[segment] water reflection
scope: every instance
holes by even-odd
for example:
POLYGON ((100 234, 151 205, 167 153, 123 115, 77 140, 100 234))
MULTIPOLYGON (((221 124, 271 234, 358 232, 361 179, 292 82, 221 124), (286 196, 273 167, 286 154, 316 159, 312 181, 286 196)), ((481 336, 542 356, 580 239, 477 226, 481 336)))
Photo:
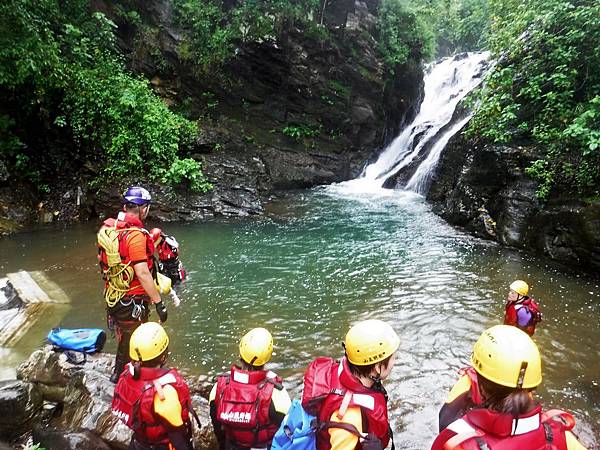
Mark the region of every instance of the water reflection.
MULTIPOLYGON (((595 342, 600 314, 600 288, 597 282, 560 273, 546 262, 461 234, 430 212, 427 204, 413 194, 351 194, 342 186, 295 194, 272 205, 267 217, 242 221, 218 221, 201 224, 162 224, 164 230, 176 236, 182 247, 182 259, 190 277, 178 292, 183 302, 178 309, 171 307, 166 329, 172 336, 173 361, 193 373, 214 375, 225 369, 237 355, 237 340, 247 330, 260 325, 269 328, 275 337, 274 369, 284 375, 297 395, 303 369, 317 355, 342 355, 341 338, 354 321, 374 317, 392 322, 401 337, 400 357, 389 381, 392 417, 397 448, 426 449, 436 432, 438 409, 456 378, 456 371, 467 363, 473 342, 484 328, 501 321, 508 283, 517 277, 528 280, 545 316, 535 335, 544 359, 544 382, 539 394, 546 404, 573 411, 579 421, 578 429, 587 445, 597 448, 600 414, 599 397, 600 352, 595 342)), ((105 320, 95 256, 93 223, 66 228, 53 228, 0 240, 0 270, 7 272, 19 269, 46 271, 72 298, 73 308, 62 320, 63 327, 104 326, 105 320)), ((26 339, 4 365, 11 365, 39 345, 49 328, 58 324, 51 318, 26 339)), ((114 343, 110 339, 107 348, 114 351, 114 343)))

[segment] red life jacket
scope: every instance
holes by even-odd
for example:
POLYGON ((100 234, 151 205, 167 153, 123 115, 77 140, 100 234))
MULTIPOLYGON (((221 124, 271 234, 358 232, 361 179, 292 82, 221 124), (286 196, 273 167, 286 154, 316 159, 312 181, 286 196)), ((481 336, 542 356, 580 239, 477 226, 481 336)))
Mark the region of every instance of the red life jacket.
MULTIPOLYGON (((152 239, 148 231, 143 228, 143 223, 136 217, 126 213, 124 220, 109 218, 103 222, 103 227, 109 227, 114 228, 116 223, 116 230, 125 230, 119 233, 119 252, 123 265, 129 264, 131 261, 128 250, 127 241, 127 236, 133 231, 132 228, 140 230, 146 237, 146 254, 148 267, 152 274, 154 271, 154 259, 153 261, 154 248, 152 239)), ((128 295, 146 294, 146 290, 142 287, 140 282, 135 275, 130 282, 128 295)), ((99 245, 99 258, 101 269, 105 271, 108 267, 106 253, 99 245)))
POLYGON ((160 261, 165 261, 174 260, 178 258, 178 249, 179 245, 177 241, 171 236, 165 235, 161 235, 162 239, 160 243, 158 244, 157 249, 160 261))
MULTIPOLYGON (((336 370, 330 385, 333 391, 324 399, 318 414, 318 418, 321 423, 330 421, 335 411, 340 409, 342 402, 347 402, 347 407, 360 407, 363 420, 363 432, 375 434, 385 448, 388 444, 390 438, 387 405, 387 396, 385 391, 380 391, 365 387, 351 372, 344 357, 336 370)), ((320 429, 317 436, 317 449, 322 450, 327 450, 331 449, 329 429, 320 429)))
POLYGON ((172 385, 177 392, 182 408, 182 420, 191 432, 191 425, 189 416, 191 407, 191 400, 188 386, 176 369, 150 368, 142 367, 139 380, 133 379, 132 364, 128 364, 120 377, 114 392, 112 404, 112 413, 134 431, 135 437, 141 444, 154 445, 168 443, 168 429, 154 412, 154 398, 157 391, 156 386, 172 385))
POLYGON ((282 389, 282 379, 272 372, 263 370, 259 371, 245 371, 233 365, 229 373, 218 376, 215 396, 216 418, 222 424, 227 440, 239 447, 270 447, 272 439, 278 428, 277 424, 272 422, 269 414, 272 394, 274 388, 282 389))
POLYGON ((573 428, 575 422, 572 416, 564 411, 556 410, 551 410, 543 414, 539 405, 534 410, 515 419, 510 415, 498 413, 482 408, 472 410, 443 430, 433 443, 431 450, 450 450, 458 448, 466 450, 480 450, 484 449, 503 450, 523 449, 532 450, 568 450, 565 433, 573 428))
POLYGON ((505 313, 504 324, 517 327, 528 333, 530 336, 534 334, 535 330, 536 324, 542 320, 542 316, 537 303, 533 298, 527 297, 524 300, 508 301, 505 307, 505 313), (530 312, 532 316, 529 322, 526 326, 522 326, 518 322, 517 310, 520 308, 525 308, 530 312))

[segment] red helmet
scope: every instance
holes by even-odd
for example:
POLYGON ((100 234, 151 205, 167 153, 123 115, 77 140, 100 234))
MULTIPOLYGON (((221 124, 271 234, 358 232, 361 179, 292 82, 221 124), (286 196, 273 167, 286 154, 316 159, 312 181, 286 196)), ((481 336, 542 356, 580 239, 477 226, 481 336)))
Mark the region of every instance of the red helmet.
POLYGON ((155 243, 161 238, 162 230, 159 228, 153 228, 150 232, 150 234, 152 238, 155 243))

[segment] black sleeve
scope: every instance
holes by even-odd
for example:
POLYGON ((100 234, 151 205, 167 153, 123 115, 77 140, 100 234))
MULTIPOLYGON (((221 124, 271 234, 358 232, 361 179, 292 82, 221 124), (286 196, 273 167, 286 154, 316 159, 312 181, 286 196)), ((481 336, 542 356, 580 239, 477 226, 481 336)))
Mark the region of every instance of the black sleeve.
POLYGON ((169 440, 171 445, 173 446, 175 450, 192 450, 192 446, 190 444, 190 437, 189 437, 187 428, 184 424, 183 426, 175 428, 171 427, 168 433, 169 440))
POLYGON ((219 450, 225 450, 225 436, 223 428, 221 424, 217 419, 217 410, 215 402, 211 400, 209 407, 210 416, 214 432, 218 442, 219 450))
POLYGON ((269 416, 271 423, 272 423, 276 424, 278 428, 285 417, 283 413, 276 411, 275 406, 272 400, 271 401, 269 409, 269 416))
POLYGON ((439 433, 454 421, 462 417, 473 405, 471 401, 470 392, 468 391, 462 394, 450 403, 445 403, 440 410, 439 415, 439 433))

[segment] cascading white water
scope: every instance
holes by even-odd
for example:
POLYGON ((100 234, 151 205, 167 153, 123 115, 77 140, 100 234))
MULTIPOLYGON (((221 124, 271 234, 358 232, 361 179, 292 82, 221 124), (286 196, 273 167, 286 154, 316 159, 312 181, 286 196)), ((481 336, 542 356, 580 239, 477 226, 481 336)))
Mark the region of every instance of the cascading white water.
POLYGON ((365 191, 380 189, 386 180, 411 163, 425 148, 431 148, 428 155, 418 168, 405 188, 422 194, 427 187, 431 172, 436 164, 443 149, 449 140, 471 117, 466 117, 440 135, 440 130, 451 121, 457 104, 473 89, 479 84, 482 78, 482 66, 489 57, 489 52, 471 53, 462 58, 454 57, 446 58, 430 66, 424 80, 424 98, 417 115, 411 124, 407 126, 381 154, 375 162, 366 167, 361 176, 356 181, 365 191))

